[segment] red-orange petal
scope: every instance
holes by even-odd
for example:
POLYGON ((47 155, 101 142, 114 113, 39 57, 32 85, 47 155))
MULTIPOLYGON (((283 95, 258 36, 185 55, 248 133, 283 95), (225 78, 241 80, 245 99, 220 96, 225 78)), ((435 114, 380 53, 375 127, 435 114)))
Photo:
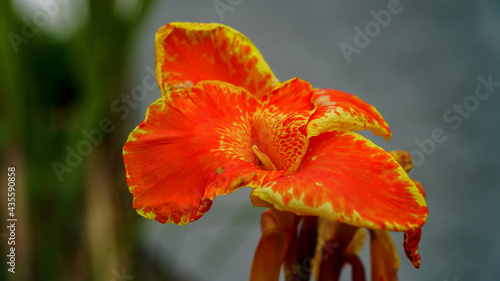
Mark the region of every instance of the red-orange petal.
POLYGON ((133 207, 143 216, 164 223, 184 224, 199 218, 209 209, 214 197, 227 194, 240 187, 258 185, 280 176, 282 172, 263 171, 254 165, 257 161, 251 149, 252 142, 251 125, 254 110, 259 102, 243 88, 220 82, 205 82, 189 89, 181 89, 159 99, 148 108, 145 119, 130 135, 124 147, 124 160, 129 188, 134 197, 133 207))
POLYGON ((335 221, 373 229, 387 229, 397 231, 405 231, 418 227, 425 222, 427 215, 427 207, 423 196, 404 170, 394 160, 388 153, 357 133, 351 132, 331 132, 310 139, 309 148, 298 171, 294 174, 277 179, 253 190, 253 195, 273 204, 277 209, 293 212, 299 215, 317 215, 335 221))
POLYGON ((422 184, 419 181, 415 180, 414 181, 414 182, 417 187, 423 195, 425 199, 426 196, 426 193, 424 188, 422 184))
POLYGON ((341 91, 329 89, 317 89, 312 100, 319 106, 311 118, 307 128, 307 132, 309 137, 317 136, 324 132, 341 131, 356 131, 369 129, 377 136, 382 135, 386 140, 390 140, 391 134, 388 125, 376 108, 372 106, 355 96, 341 91))
POLYGON ((418 249, 418 245, 420 241, 421 235, 421 227, 418 227, 418 228, 414 230, 410 230, 404 233, 404 242, 403 244, 406 255, 410 261, 411 261, 415 268, 419 268, 420 266, 420 255, 418 249))
POLYGON ((243 87, 258 97, 264 96, 265 92, 279 83, 257 48, 247 37, 230 27, 216 23, 184 23, 174 22, 159 29, 156 35, 156 71, 158 83, 163 93, 167 94, 169 90, 193 86, 200 81, 207 80, 219 80, 243 87))
POLYGON ((279 85, 263 97, 261 107, 257 109, 254 122, 254 128, 255 142, 261 151, 266 154, 278 169, 290 174, 296 171, 307 149, 308 141, 305 131, 309 118, 314 111, 315 106, 311 101, 313 90, 310 84, 297 78, 295 78, 279 85))
POLYGON ((371 237, 370 244, 371 266, 371 280, 384 281, 398 281, 397 272, 399 268, 399 260, 396 249, 392 240, 388 232, 381 230, 370 230, 371 237))
MULTIPOLYGON (((420 265, 420 256, 418 250, 418 245, 420 240, 421 232, 421 226, 416 229, 408 231, 404 233, 404 246, 405 252, 407 256, 415 267, 418 268, 420 265)), ((390 151, 391 156, 401 165, 406 172, 410 171, 414 167, 410 153, 406 151, 402 150, 398 150, 394 151, 390 151)), ((425 199, 425 195, 426 197, 425 191, 422 185, 419 181, 413 180, 416 186, 422 194, 425 199)))

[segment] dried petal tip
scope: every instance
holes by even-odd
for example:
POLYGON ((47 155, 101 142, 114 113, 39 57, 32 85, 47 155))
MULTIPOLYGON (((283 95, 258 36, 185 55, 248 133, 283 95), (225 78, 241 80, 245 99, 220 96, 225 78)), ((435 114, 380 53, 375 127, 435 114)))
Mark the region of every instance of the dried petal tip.
POLYGON ((412 158, 409 152, 408 152, 404 150, 394 150, 389 152, 396 162, 400 164, 403 169, 407 172, 409 172, 414 166, 412 163, 412 158))
POLYGON ((405 252, 409 260, 411 261, 415 268, 419 268, 420 266, 420 256, 418 250, 418 246, 421 236, 421 227, 419 227, 415 230, 408 231, 404 233, 404 244, 403 244, 405 252))

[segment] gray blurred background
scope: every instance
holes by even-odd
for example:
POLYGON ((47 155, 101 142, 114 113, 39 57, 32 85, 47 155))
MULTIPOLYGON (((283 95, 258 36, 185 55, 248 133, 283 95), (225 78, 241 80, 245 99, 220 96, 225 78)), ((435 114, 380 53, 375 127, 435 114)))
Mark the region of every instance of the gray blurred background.
MULTIPOLYGON (((117 95, 131 93, 149 74, 147 69, 154 68, 154 40, 157 29, 167 23, 177 21, 218 22, 231 26, 249 37, 258 48, 280 81, 298 76, 318 88, 334 88, 354 94, 376 107, 388 122, 394 137, 387 143, 381 138, 369 137, 386 150, 403 149, 412 152, 417 166, 410 176, 422 182, 426 190, 429 214, 420 245, 422 260, 421 269, 414 269, 403 253, 403 233, 392 234, 400 257, 399 280, 497 280, 500 272, 500 150, 498 143, 500 129, 500 2, 492 0, 474 1, 428 1, 392 0, 364 1, 234 0, 182 1, 150 1, 140 21, 135 21, 123 59, 127 61, 121 70, 122 77, 117 95), (349 55, 344 54, 346 49, 353 50, 349 55)), ((114 223, 135 226, 125 230, 126 234, 108 237, 120 250, 124 243, 129 250, 117 253, 120 262, 102 265, 92 276, 80 280, 99 280, 94 276, 104 276, 102 280, 111 280, 124 268, 130 280, 247 280, 255 248, 260 238, 259 220, 263 210, 252 207, 248 195, 250 191, 247 187, 229 195, 216 198, 211 210, 199 220, 184 226, 164 225, 142 218, 131 210, 131 197, 127 189, 120 164, 116 164, 116 182, 113 192, 118 193, 120 211, 127 220, 114 223), (147 265, 154 268, 156 273, 141 273, 147 265), (133 239, 136 246, 127 245, 133 239)), ((159 88, 154 88, 135 106, 129 106, 130 114, 111 109, 112 98, 105 103, 102 116, 108 116, 119 129, 109 135, 117 160, 128 133, 143 120, 147 107, 160 96, 159 88)), ((106 29, 106 14, 94 16, 85 1, 73 0, 59 24, 47 25, 43 37, 56 42, 66 42, 79 27, 102 17, 101 23, 94 30, 106 29)), ((120 0, 121 14, 133 13, 135 5, 146 1, 120 0)), ((14 9, 18 15, 32 15, 34 10, 27 4, 15 3, 14 9)), ((42 156, 46 167, 54 160, 63 161, 63 154, 58 158, 54 156, 42 156)), ((369 272, 368 252, 366 244, 361 255, 369 272)), ((77 265, 86 264, 95 269, 97 264, 76 261, 77 265)), ((348 280, 350 269, 346 269, 342 280, 348 280)), ((97 203, 86 208, 101 210, 97 203)), ((95 68, 94 72, 106 73, 104 68, 95 68)), ((49 176, 55 177, 49 166, 49 176)), ((94 223, 90 219, 87 229, 94 223)), ((100 155, 97 149, 92 155, 100 155)), ((78 56, 68 52, 69 57, 78 56)))

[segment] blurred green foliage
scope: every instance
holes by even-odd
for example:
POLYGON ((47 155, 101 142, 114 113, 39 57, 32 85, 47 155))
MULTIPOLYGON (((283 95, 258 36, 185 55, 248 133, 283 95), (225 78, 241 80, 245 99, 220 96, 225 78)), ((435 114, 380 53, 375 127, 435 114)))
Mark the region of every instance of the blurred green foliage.
MULTIPOLYGON (((5 261, 0 267, 0 280, 115 280, 133 278, 139 280, 165 280, 165 276, 157 269, 142 258, 137 246, 137 230, 135 226, 135 214, 131 207, 131 198, 126 188, 121 152, 127 133, 125 124, 118 122, 110 111, 110 103, 118 97, 126 85, 124 75, 128 66, 131 41, 136 30, 153 0, 137 1, 136 12, 125 18, 116 12, 115 1, 88 0, 88 17, 83 25, 66 40, 56 39, 41 28, 29 39, 22 34, 27 22, 13 8, 9 0, 0 10, 0 34, 4 37, 0 42, 0 139, 2 170, 9 165, 16 165, 17 173, 16 215, 19 219, 16 240, 16 274, 8 274, 5 261), (113 134, 103 133, 102 141, 92 147, 89 154, 81 157, 81 161, 71 160, 68 148, 76 150, 86 138, 81 132, 98 129, 104 117, 113 120, 113 134), (56 167, 62 168, 58 177, 56 167), (65 166, 57 166, 55 162, 65 166)), ((2 200, 2 221, 5 221, 4 204, 7 200, 2 200)), ((6 252, 6 243, 1 243, 2 253, 6 252)))

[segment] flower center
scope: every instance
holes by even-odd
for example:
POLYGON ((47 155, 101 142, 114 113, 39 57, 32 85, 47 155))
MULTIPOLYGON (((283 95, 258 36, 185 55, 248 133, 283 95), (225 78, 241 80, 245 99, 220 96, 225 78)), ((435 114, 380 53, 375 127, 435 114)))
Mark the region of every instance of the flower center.
POLYGON ((273 171, 277 171, 277 169, 276 167, 268 156, 259 150, 259 149, 256 145, 252 145, 252 150, 257 157, 261 165, 260 166, 265 170, 273 171))

